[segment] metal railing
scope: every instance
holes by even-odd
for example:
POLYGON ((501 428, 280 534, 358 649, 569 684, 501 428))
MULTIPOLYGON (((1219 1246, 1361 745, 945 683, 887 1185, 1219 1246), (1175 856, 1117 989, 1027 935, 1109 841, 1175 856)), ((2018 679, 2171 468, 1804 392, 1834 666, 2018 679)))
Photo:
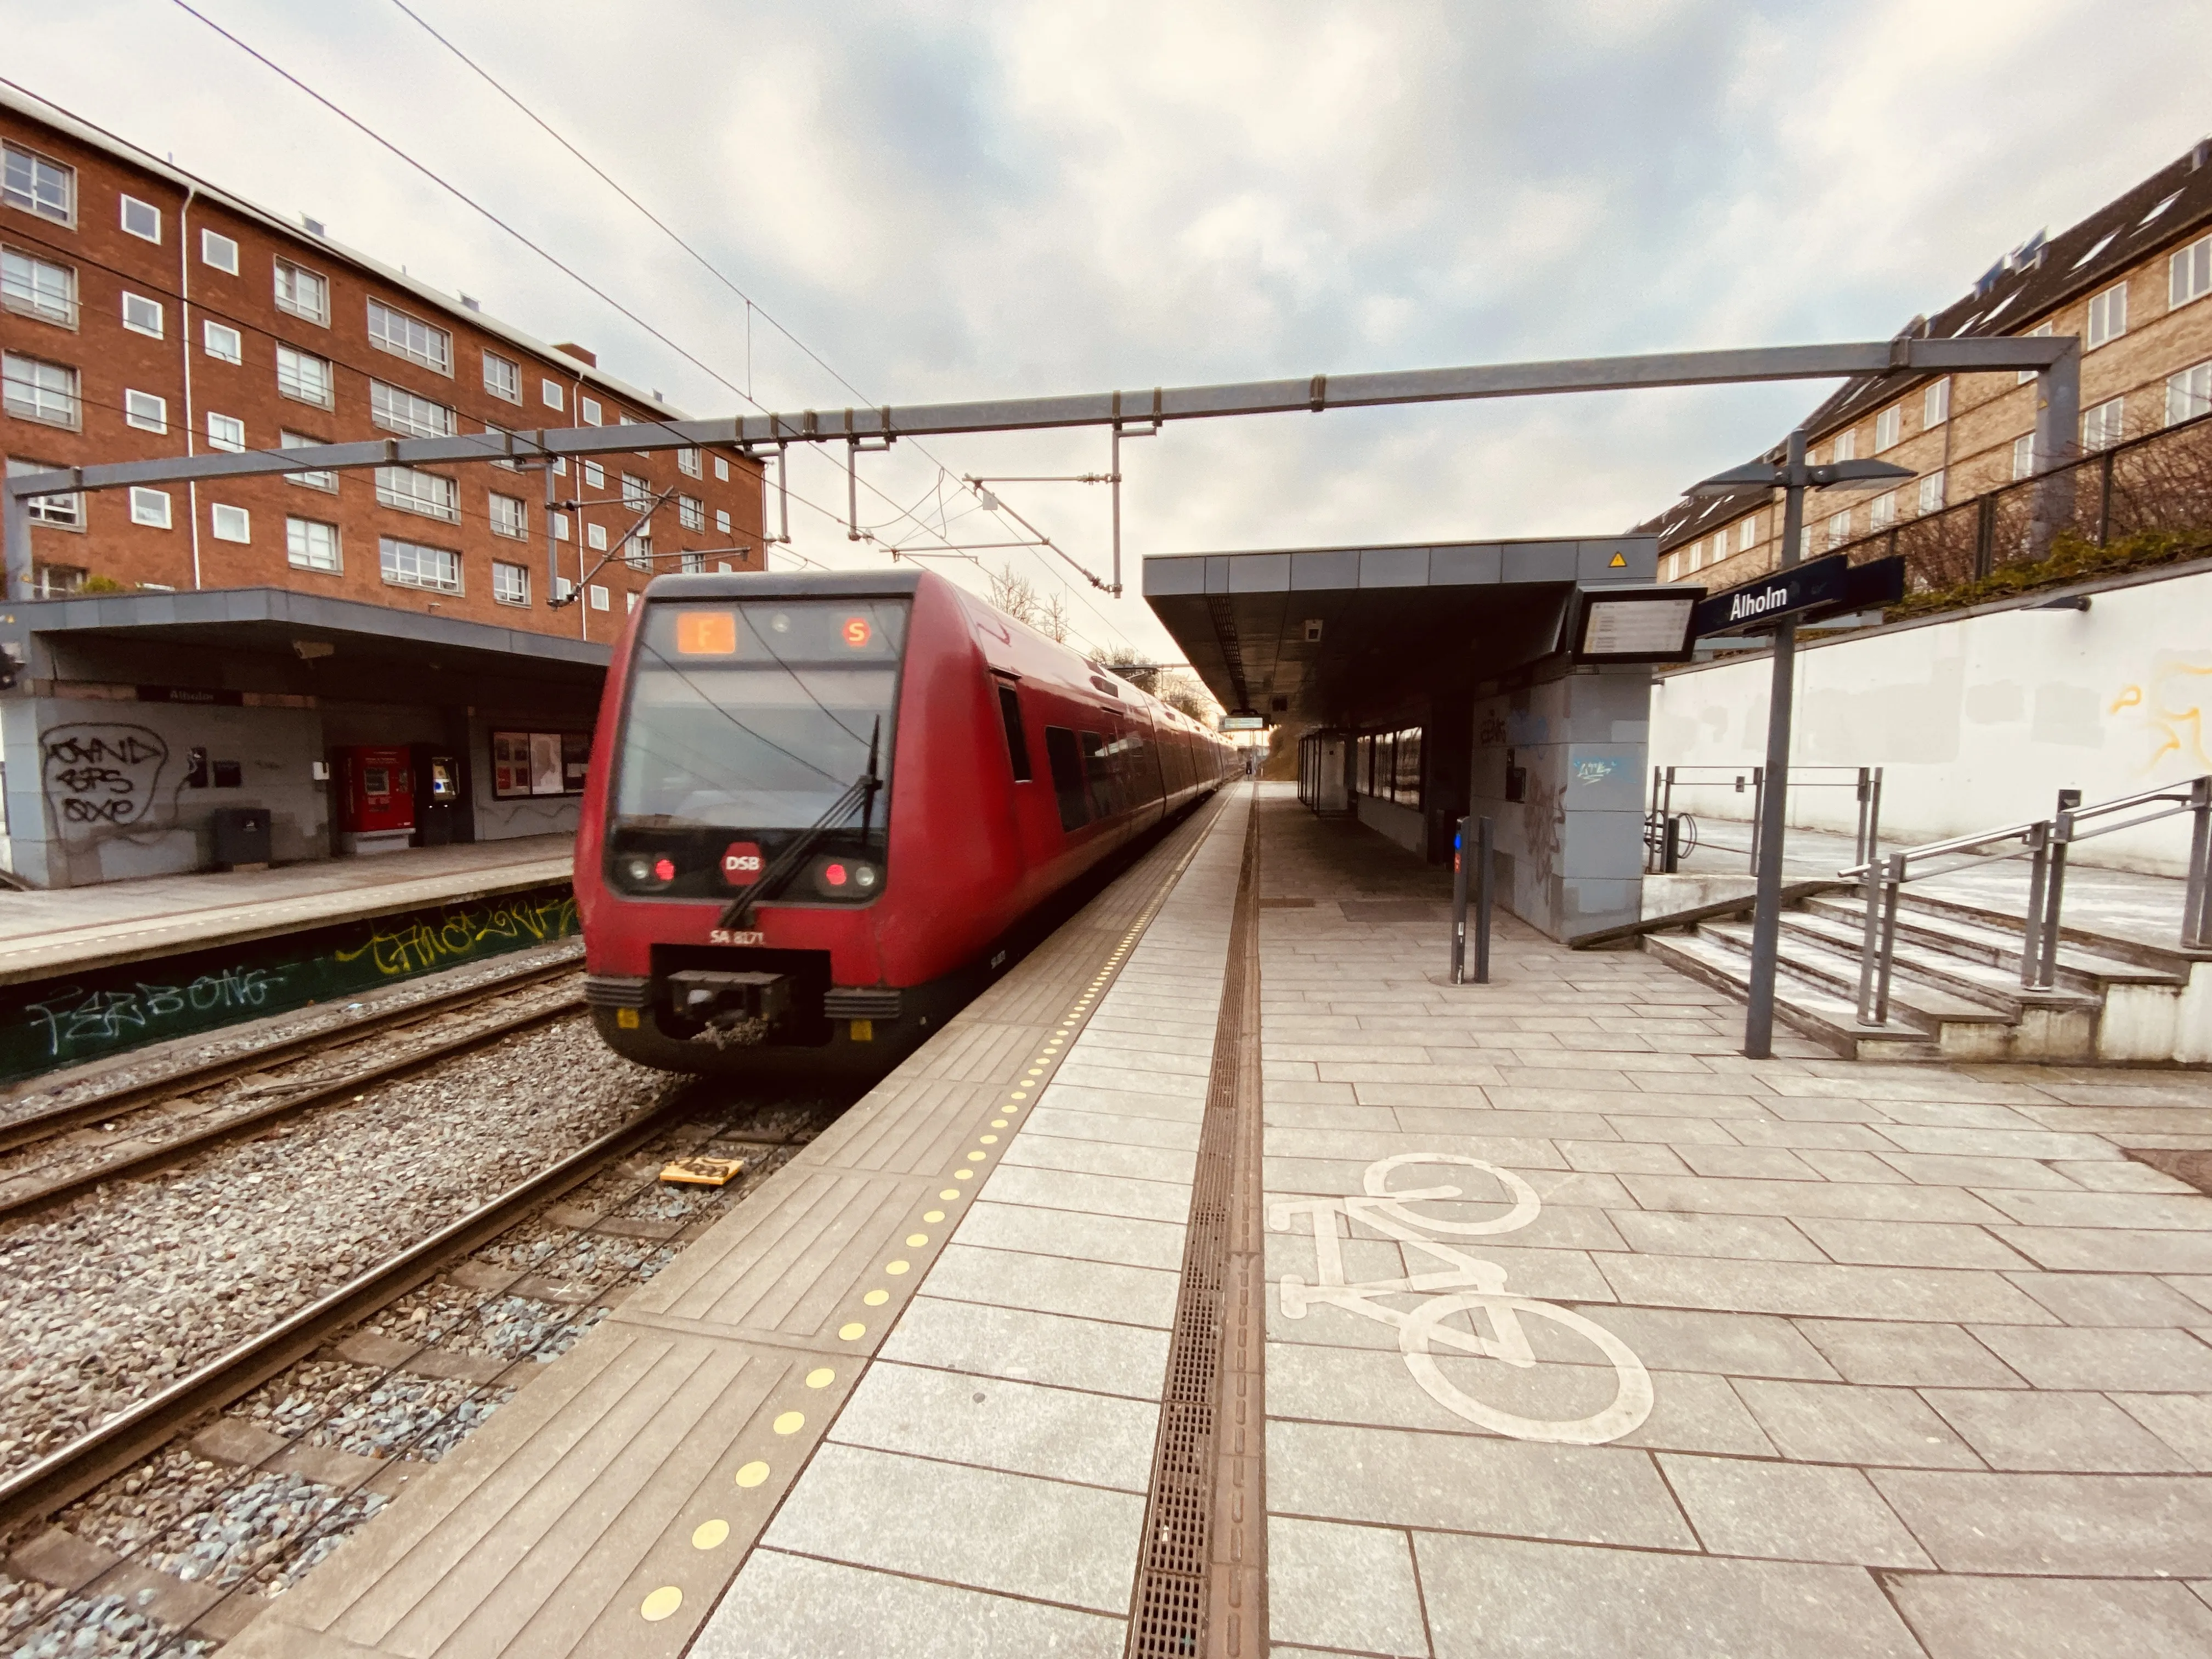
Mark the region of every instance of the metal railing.
POLYGON ((2032 861, 2021 952, 2021 986, 2028 994, 2055 990, 2068 852, 2078 842, 2187 812, 2194 818, 2178 942, 2185 952, 2212 951, 2212 774, 2084 807, 2078 790, 2062 790, 2051 817, 1893 852, 1885 858, 1866 857, 1838 874, 1861 881, 1865 909, 1856 1013, 1861 1025, 1881 1026, 1887 1023, 1901 887, 1916 878, 1913 866, 1942 859, 1964 860, 1939 870, 1921 869, 1917 876, 1952 872, 1976 863, 2027 856, 2032 861))
MULTIPOLYGON (((1645 822, 1646 873, 1677 873, 1680 857, 1696 845, 1694 821, 1673 811, 1674 791, 1678 783, 1685 788, 1733 788, 1736 793, 1750 793, 1752 800, 1749 821, 1752 831, 1747 868, 1755 872, 1759 866, 1760 828, 1765 780, 1764 767, 1708 766, 1654 767, 1652 793, 1653 806, 1645 822)), ((1882 769, 1808 765, 1789 768, 1788 789, 1845 787, 1855 789, 1857 805, 1853 858, 1862 862, 1873 858, 1877 851, 1882 769)))

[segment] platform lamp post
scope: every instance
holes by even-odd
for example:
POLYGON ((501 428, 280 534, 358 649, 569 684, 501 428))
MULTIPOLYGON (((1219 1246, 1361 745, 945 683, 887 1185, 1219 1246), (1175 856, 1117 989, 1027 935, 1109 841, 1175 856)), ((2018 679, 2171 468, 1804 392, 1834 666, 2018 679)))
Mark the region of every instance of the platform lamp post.
MULTIPOLYGON (((1771 1058, 1781 904, 1784 825, 1794 696, 1796 620, 1784 614, 1775 622, 1765 777, 1757 837, 1756 898, 1743 1054, 1751 1058, 1771 1058)), ((1803 530, 1803 500, 1806 489, 1867 490, 1915 477, 1911 470, 1877 460, 1845 460, 1817 466, 1807 464, 1808 434, 1802 427, 1790 433, 1783 463, 1755 462, 1716 475, 1690 488, 1691 495, 1728 495, 1752 489, 1781 487, 1784 492, 1784 523, 1778 568, 1786 571, 1799 563, 1803 530)))

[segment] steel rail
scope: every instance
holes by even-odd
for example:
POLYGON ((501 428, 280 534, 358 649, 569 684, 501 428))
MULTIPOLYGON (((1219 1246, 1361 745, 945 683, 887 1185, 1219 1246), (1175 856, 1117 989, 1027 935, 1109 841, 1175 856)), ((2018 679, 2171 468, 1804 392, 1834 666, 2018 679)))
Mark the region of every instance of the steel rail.
POLYGON ((204 1413, 221 1409, 310 1353, 333 1333, 396 1300, 434 1274, 447 1261, 495 1237, 526 1212, 580 1184, 690 1111, 690 1103, 680 1092, 536 1173, 498 1196, 229 1351, 164 1390, 119 1413, 0 1484, 0 1532, 53 1511, 150 1455, 204 1413))
POLYGON ((510 1035, 577 1012, 586 1006, 581 992, 472 1027, 444 1041, 337 1078, 303 1082, 297 1094, 223 1119, 202 1129, 131 1154, 112 1159, 14 1194, 0 1194, 0 1221, 15 1219, 69 1201, 112 1181, 143 1177, 222 1145, 251 1136, 286 1118, 334 1103, 368 1087, 382 1086, 510 1035))
POLYGON ((342 1048, 359 1037, 406 1026, 453 1009, 524 988, 580 968, 575 958, 559 961, 368 1013, 343 1027, 281 1039, 242 1054, 218 1058, 177 1072, 0 1122, 0 1153, 9 1152, 85 1122, 123 1115, 324 1050, 342 1048))

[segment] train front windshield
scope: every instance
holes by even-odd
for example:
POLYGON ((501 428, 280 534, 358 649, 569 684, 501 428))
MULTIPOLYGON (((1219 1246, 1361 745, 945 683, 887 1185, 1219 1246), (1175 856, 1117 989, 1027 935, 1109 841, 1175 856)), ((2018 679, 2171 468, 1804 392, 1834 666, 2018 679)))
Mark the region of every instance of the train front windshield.
MULTIPOLYGON (((746 857, 769 860, 801 833, 817 830, 812 855, 880 860, 886 836, 898 677, 909 606, 901 599, 683 602, 650 605, 641 626, 615 770, 610 848, 619 885, 676 893, 732 893, 757 868, 746 857), (642 858, 652 878, 632 882, 623 873, 642 858), (879 787, 855 792, 872 768, 879 787)), ((809 896, 836 899, 863 895, 824 890, 809 896)))

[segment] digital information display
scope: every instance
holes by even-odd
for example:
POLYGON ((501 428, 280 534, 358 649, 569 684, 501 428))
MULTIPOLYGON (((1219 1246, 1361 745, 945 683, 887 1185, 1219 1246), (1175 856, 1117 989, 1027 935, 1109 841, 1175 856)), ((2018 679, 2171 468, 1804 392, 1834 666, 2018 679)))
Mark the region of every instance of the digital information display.
POLYGON ((1585 598, 1575 654, 1584 659, 1662 659, 1683 657, 1690 650, 1689 627, 1698 595, 1693 592, 1679 597, 1667 596, 1604 598, 1593 595, 1585 598))

